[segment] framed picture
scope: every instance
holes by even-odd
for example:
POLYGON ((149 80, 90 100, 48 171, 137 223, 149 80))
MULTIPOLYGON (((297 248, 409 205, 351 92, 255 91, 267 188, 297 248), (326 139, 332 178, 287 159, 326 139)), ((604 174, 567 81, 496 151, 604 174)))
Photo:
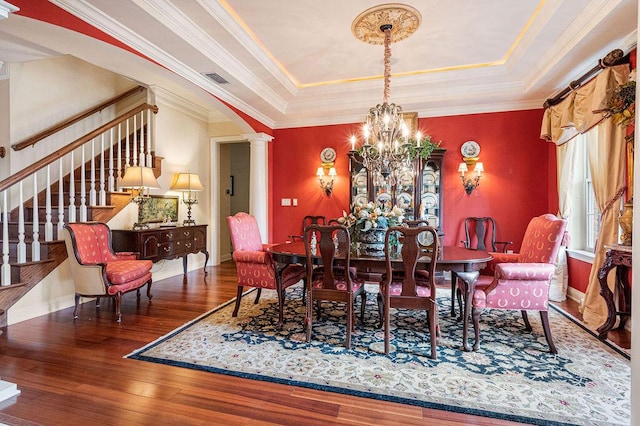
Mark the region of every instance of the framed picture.
POLYGON ((151 195, 149 199, 142 205, 142 213, 143 223, 155 223, 164 222, 168 218, 173 222, 177 221, 178 217, 178 213, 179 197, 175 196, 159 196, 151 195))

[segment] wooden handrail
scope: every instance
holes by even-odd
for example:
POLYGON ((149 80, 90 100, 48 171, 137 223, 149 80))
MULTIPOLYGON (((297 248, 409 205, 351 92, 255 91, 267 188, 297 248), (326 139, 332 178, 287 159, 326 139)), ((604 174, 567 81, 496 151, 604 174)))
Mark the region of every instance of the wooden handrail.
POLYGON ((18 172, 1 181, 0 182, 0 192, 5 190, 57 160, 94 138, 98 136, 107 130, 124 121, 144 110, 151 109, 155 114, 159 111, 157 106, 144 103, 140 105, 105 124, 65 146, 18 172))
POLYGON ((129 90, 102 103, 95 107, 78 114, 47 129, 18 143, 12 145, 12 147, 15 151, 19 151, 29 146, 34 145, 41 140, 66 128, 95 113, 99 112, 105 108, 114 104, 145 89, 143 86, 138 86, 129 90))

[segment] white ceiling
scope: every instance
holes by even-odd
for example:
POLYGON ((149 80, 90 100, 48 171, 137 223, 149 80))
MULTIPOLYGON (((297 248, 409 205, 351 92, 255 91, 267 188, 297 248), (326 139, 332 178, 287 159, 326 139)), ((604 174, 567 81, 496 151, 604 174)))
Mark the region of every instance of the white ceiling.
MULTIPOLYGON (((363 11, 381 2, 362 0, 49 0, 55 4, 135 49, 161 66, 134 58, 125 52, 16 15, 0 21, 0 61, 21 61, 28 55, 10 46, 21 44, 34 55, 70 54, 152 86, 171 80, 201 99, 208 92, 273 128, 278 128, 359 122, 369 108, 383 100, 383 47, 363 43, 351 34, 351 22, 363 11), (213 71, 231 83, 221 86, 202 75, 213 71)), ((404 111, 417 111, 420 117, 539 108, 546 99, 598 63, 598 59, 617 47, 627 52, 636 45, 637 0, 404 0, 422 14, 422 25, 412 36, 391 46, 392 58, 391 101, 403 106, 404 111)))

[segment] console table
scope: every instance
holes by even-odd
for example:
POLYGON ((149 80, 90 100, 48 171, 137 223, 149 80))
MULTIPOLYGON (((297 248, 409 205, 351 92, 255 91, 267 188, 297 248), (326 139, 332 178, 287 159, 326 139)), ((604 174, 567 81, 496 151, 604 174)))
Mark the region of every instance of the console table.
POLYGON ((628 276, 629 270, 632 266, 632 250, 631 246, 619 245, 612 245, 608 247, 603 264, 598 273, 598 278, 600 286, 600 293, 606 302, 608 313, 607 318, 603 325, 597 329, 600 339, 606 339, 608 333, 615 325, 616 316, 620 316, 620 328, 624 327, 625 322, 631 314, 631 288, 629 284, 628 276), (615 266, 616 270, 616 278, 615 287, 618 294, 618 309, 614 301, 614 294, 609 287, 607 280, 609 273, 615 266))
POLYGON ((155 263, 163 259, 174 259, 182 257, 184 274, 187 275, 187 258, 188 254, 204 253, 206 257, 203 273, 207 274, 206 267, 209 257, 207 249, 207 225, 186 226, 163 227, 139 230, 112 230, 112 244, 114 251, 133 251, 141 253, 139 259, 150 260, 155 263))

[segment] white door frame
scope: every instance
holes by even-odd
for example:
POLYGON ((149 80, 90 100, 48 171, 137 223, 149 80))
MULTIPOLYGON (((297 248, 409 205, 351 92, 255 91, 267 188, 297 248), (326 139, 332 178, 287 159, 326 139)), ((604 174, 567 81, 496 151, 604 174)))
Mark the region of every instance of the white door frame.
POLYGON ((256 217, 264 244, 268 241, 268 190, 269 186, 268 169, 268 143, 272 141, 273 137, 264 133, 253 133, 227 137, 211 137, 212 146, 210 163, 211 171, 211 180, 210 184, 212 205, 210 221, 211 225, 211 263, 217 266, 220 262, 220 233, 218 227, 220 223, 220 178, 219 174, 220 166, 220 144, 250 142, 250 176, 249 213, 256 217))

